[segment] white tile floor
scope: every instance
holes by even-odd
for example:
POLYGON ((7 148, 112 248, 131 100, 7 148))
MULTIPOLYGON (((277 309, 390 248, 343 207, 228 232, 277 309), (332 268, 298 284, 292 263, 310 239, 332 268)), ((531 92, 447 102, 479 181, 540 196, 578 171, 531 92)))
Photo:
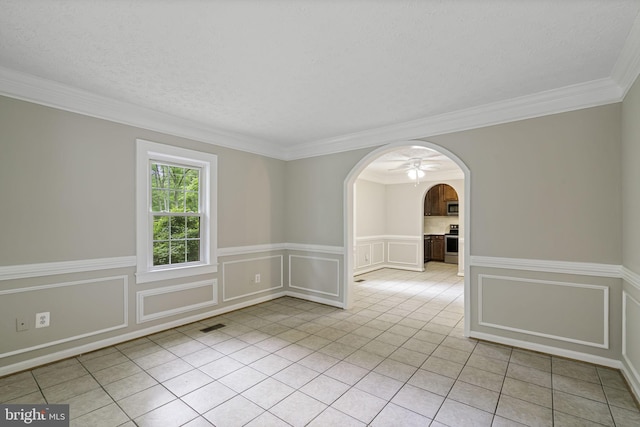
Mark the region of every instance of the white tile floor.
POLYGON ((0 379, 0 403, 69 403, 73 426, 289 426, 522 426, 640 426, 640 413, 619 371, 508 347, 465 339, 462 334, 463 286, 454 266, 431 262, 424 274, 385 269, 358 277, 365 280, 356 284, 354 308, 347 311, 291 298, 283 298, 0 379), (221 322, 227 326, 205 334, 201 329, 221 322))

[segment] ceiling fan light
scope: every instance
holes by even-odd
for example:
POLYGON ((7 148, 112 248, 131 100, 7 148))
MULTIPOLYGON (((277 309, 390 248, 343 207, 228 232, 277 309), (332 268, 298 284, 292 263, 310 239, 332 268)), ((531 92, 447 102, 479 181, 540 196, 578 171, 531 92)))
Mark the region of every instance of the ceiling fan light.
POLYGON ((418 169, 410 169, 407 173, 409 178, 413 180, 424 177, 426 175, 425 174, 422 170, 418 169))

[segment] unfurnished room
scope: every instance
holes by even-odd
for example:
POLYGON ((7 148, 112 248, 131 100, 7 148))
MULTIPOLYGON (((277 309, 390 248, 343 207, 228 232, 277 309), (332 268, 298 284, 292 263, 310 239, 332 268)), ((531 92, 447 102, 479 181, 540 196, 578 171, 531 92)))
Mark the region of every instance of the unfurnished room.
POLYGON ((640 0, 438 0, 160 1, 0 0, 0 426, 260 426, 449 426, 639 426, 640 417, 640 0))

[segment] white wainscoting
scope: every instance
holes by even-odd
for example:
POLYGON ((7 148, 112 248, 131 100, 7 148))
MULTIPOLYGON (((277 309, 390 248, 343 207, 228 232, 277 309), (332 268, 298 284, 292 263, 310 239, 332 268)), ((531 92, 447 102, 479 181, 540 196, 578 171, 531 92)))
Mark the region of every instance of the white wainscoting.
POLYGON ((371 267, 379 268, 385 261, 385 245, 384 241, 376 241, 372 242, 365 242, 357 245, 357 253, 356 270, 371 267))
POLYGON ((113 345, 143 337, 173 328, 230 312, 285 296, 284 292, 258 297, 250 301, 246 301, 201 313, 166 322, 112 337, 107 338, 81 345, 68 348, 52 353, 22 361, 9 365, 0 366, 0 377, 67 358, 87 353, 113 345))
POLYGON ((335 297, 339 297, 340 281, 340 261, 336 259, 302 255, 289 255, 289 287, 295 289, 303 290, 307 292, 335 297))
POLYGON ((605 286, 503 276, 480 274, 478 278, 478 296, 477 300, 478 320, 478 325, 547 338, 599 348, 609 348, 609 288, 605 286), (570 331, 573 325, 582 325, 593 320, 593 310, 581 310, 576 307, 560 307, 553 304, 561 298, 567 299, 567 288, 571 288, 571 300, 577 300, 582 297, 585 303, 600 305, 602 312, 602 316, 598 322, 599 329, 602 333, 602 341, 590 341, 579 337, 580 333, 576 330, 570 331), (511 323, 499 323, 485 319, 492 314, 485 315, 484 306, 489 294, 487 290, 492 286, 499 287, 499 281, 508 282, 508 286, 502 286, 499 290, 500 298, 499 302, 494 304, 503 305, 507 304, 518 307, 518 316, 511 319, 511 323), (526 292, 526 288, 535 288, 536 298, 529 298, 524 301, 518 301, 515 294, 521 295, 526 292), (557 330, 562 328, 566 330, 564 335, 552 333, 550 329, 557 330), (553 323, 553 327, 542 325, 548 321, 553 323), (511 297, 507 294, 512 288, 514 293, 511 297), (531 319, 535 319, 538 325, 532 324, 531 319), (585 318, 579 319, 580 314, 585 318))
MULTIPOLYGON (((223 302, 226 302, 278 289, 282 289, 284 286, 284 259, 283 255, 273 255, 271 256, 256 257, 238 260, 228 261, 222 263, 222 286, 223 302), (257 273, 263 274, 263 270, 259 265, 259 261, 272 260, 274 259, 279 260, 279 267, 278 272, 277 285, 253 291, 247 292, 237 295, 231 297, 227 296, 229 292, 227 289, 227 276, 228 266, 232 266, 244 264, 249 264, 243 269, 251 276, 257 273), (253 268, 248 266, 254 264, 253 268)), ((262 280, 268 280, 265 276, 262 280)))
POLYGON ((625 267, 622 267, 622 279, 628 283, 640 292, 640 275, 630 270, 625 267))
POLYGON ((555 273, 600 277, 621 278, 623 268, 619 265, 592 263, 529 259, 479 256, 471 256, 469 261, 471 266, 480 267, 495 268, 555 273))
POLYGON ((67 261, 44 263, 4 266, 0 266, 0 281, 5 280, 11 280, 62 274, 68 274, 111 269, 132 267, 136 266, 136 256, 128 256, 126 257, 117 257, 94 259, 67 261))
MULTIPOLYGON (((141 323, 175 315, 202 308, 217 305, 218 301, 218 296, 217 279, 209 280, 177 285, 151 289, 136 292, 137 306, 137 323, 141 323), (211 298, 193 304, 181 305, 147 314, 145 311, 145 300, 162 295, 183 293, 198 288, 210 288, 211 298)), ((177 297, 175 301, 181 301, 177 297)))
POLYGON ((419 264, 419 242, 408 242, 388 241, 387 243, 388 263, 407 265, 414 267, 419 264))
POLYGON ((424 265, 421 259, 423 241, 420 237, 414 236, 392 235, 382 235, 380 236, 371 236, 361 237, 356 239, 356 257, 355 274, 361 274, 383 268, 391 268, 415 271, 423 271, 424 265))
POLYGON ((384 263, 385 257, 384 242, 376 242, 371 244, 371 265, 376 265, 384 263))
POLYGON ((640 336, 637 334, 640 329, 640 302, 623 290, 622 321, 622 357, 625 363, 623 369, 637 397, 640 396, 640 336))
POLYGON ((1 353, 0 358, 6 357, 76 340, 128 327, 128 276, 122 275, 42 285, 0 291, 0 306, 7 305, 1 310, 3 317, 9 315, 9 319, 4 319, 8 324, 15 325, 15 318, 19 317, 21 313, 12 313, 12 309, 20 309, 20 305, 25 304, 29 306, 30 313, 35 305, 37 312, 46 311, 51 312, 51 322, 48 328, 35 329, 35 325, 31 324, 29 330, 16 334, 41 334, 36 340, 41 343, 34 345, 25 345, 18 349, 1 353), (73 299, 86 295, 96 295, 100 293, 106 298, 121 302, 116 306, 106 308, 100 305, 100 301, 82 301, 73 299), (82 321, 86 317, 91 318, 91 323, 82 321))

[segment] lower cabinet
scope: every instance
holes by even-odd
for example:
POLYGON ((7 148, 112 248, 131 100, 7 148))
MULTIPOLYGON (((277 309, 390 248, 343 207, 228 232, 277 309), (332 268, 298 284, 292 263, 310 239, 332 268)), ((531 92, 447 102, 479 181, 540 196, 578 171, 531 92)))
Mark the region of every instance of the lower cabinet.
POLYGON ((444 255, 445 251, 444 240, 444 235, 427 235, 424 239, 424 262, 435 261, 444 262, 444 255))
POLYGON ((425 263, 431 260, 431 236, 425 234, 424 239, 424 261, 425 263))

